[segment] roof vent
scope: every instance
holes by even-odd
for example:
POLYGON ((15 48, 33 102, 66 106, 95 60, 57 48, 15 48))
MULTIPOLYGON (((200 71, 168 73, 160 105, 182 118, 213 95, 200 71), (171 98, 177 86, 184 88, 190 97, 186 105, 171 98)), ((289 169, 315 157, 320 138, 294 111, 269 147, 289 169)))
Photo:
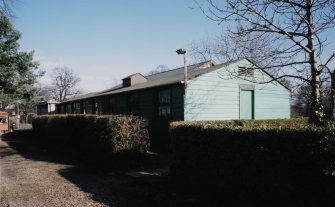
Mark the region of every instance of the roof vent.
POLYGON ((123 87, 127 87, 135 85, 141 83, 147 82, 147 80, 142 74, 138 73, 131 75, 123 79, 122 78, 123 83, 123 87))
POLYGON ((217 63, 215 61, 211 60, 209 60, 209 61, 201 63, 200 63, 198 67, 194 68, 194 70, 206 69, 207 68, 217 65, 217 63))

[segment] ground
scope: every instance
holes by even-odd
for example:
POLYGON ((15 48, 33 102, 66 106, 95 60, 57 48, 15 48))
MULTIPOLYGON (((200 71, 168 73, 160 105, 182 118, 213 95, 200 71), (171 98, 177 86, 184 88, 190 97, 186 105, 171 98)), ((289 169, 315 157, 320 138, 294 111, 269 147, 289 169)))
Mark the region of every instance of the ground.
POLYGON ((60 155, 32 144, 25 136, 3 136, 0 141, 0 183, 1 207, 32 206, 107 206, 193 206, 193 199, 180 196, 165 188, 161 185, 164 179, 155 177, 147 178, 137 178, 130 176, 125 171, 107 170, 100 170, 90 166, 80 165, 66 159, 60 155))
POLYGON ((327 203, 321 195, 313 202, 308 204, 305 200, 296 198, 285 205, 278 200, 270 200, 266 203, 262 200, 245 200, 237 199, 236 195, 231 197, 224 197, 222 192, 198 187, 195 182, 195 188, 190 191, 185 189, 180 183, 175 184, 163 173, 168 165, 165 159, 159 158, 142 160, 140 164, 145 164, 139 168, 134 165, 129 168, 111 169, 102 168, 72 157, 57 148, 53 149, 42 145, 32 139, 30 129, 2 135, 0 139, 0 207, 21 207, 76 206, 87 206, 140 207, 158 206, 162 207, 175 206, 221 206, 225 207, 248 206, 334 206, 327 203), (139 174, 147 174, 139 178, 139 174), (156 169, 151 171, 148 169, 156 169))

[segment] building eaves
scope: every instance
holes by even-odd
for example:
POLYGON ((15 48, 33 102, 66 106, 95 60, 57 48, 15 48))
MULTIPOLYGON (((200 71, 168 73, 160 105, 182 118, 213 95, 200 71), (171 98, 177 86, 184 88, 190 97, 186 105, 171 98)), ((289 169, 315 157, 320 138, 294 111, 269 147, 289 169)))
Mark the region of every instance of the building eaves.
MULTIPOLYGON (((183 71, 184 67, 181 67, 166 71, 165 71, 150 75, 144 76, 142 74, 138 73, 133 74, 126 77, 127 78, 128 78, 137 74, 139 74, 148 79, 148 83, 149 82, 162 79, 169 77, 171 77, 179 74, 183 74, 184 70, 183 71), (161 76, 162 74, 166 74, 166 76, 161 76), (170 72, 176 72, 174 73, 170 74, 172 73, 170 72), (159 77, 156 76, 160 76, 160 79, 159 77), (155 78, 153 77, 157 77, 158 78, 155 78), (171 73, 169 74, 166 73, 171 73)), ((200 63, 198 63, 191 65, 188 66, 188 70, 189 72, 208 63, 216 64, 214 61, 210 60, 209 61, 205 61, 200 63)), ((97 94, 104 94, 108 92, 112 92, 112 91, 121 89, 123 87, 122 84, 119 84, 111 88, 101 91, 97 92, 97 94)))
POLYGON ((133 86, 125 87, 107 92, 105 93, 101 93, 98 95, 107 95, 120 93, 138 90, 147 89, 151 88, 156 87, 174 84, 180 83, 183 79, 183 75, 177 75, 170 77, 152 81, 144 82, 146 83, 137 84, 133 86))
MULTIPOLYGON (((185 80, 184 79, 184 74, 182 73, 178 73, 178 74, 155 80, 150 81, 132 86, 118 88, 119 85, 114 87, 116 89, 109 89, 104 91, 93 93, 86 94, 72 98, 61 103, 64 103, 71 102, 81 100, 108 95, 116 94, 121 93, 133 91, 146 89, 163 86, 175 84, 181 84, 181 81, 185 80)), ((193 70, 189 71, 188 75, 189 79, 191 79, 200 75, 206 73, 216 70, 224 66, 232 63, 237 61, 230 61, 232 62, 228 62, 199 70, 193 70)), ((205 63, 200 63, 198 64, 202 65, 205 63)))
POLYGON ((97 93, 95 92, 91 92, 93 93, 89 93, 81 95, 74 97, 60 103, 74 102, 72 101, 75 101, 85 99, 91 98, 95 97, 97 93))
POLYGON ((49 101, 43 101, 36 104, 38 105, 42 105, 52 104, 56 104, 60 103, 57 101, 51 100, 49 101))
MULTIPOLYGON (((127 87, 120 87, 120 85, 115 86, 114 89, 109 89, 104 91, 93 93, 86 94, 70 99, 66 101, 62 102, 63 103, 71 102, 81 100, 108 95, 123 93, 127 92, 147 89, 169 85, 177 84, 181 84, 184 79, 184 73, 180 73, 175 75, 142 83, 127 87)), ((231 64, 241 61, 243 59, 239 59, 237 60, 231 61, 206 68, 199 70, 195 70, 189 71, 188 76, 189 80, 199 76, 219 69, 223 67, 225 67, 231 64)), ((263 69, 257 65, 252 61, 248 59, 244 58, 245 59, 259 68, 271 77, 273 77, 269 74, 263 69)), ((279 83, 289 90, 289 89, 278 81, 277 82, 279 83)))
MULTIPOLYGON (((128 87, 118 89, 104 93, 100 93, 99 95, 108 95, 115 94, 132 91, 139 90, 168 85, 177 84, 184 80, 184 75, 185 74, 181 73, 176 75, 163 78, 156 80, 154 80, 128 87)), ((198 76, 218 69, 224 66, 232 63, 236 61, 232 61, 226 63, 217 65, 199 70, 196 70, 190 71, 188 75, 189 79, 191 79, 198 76)))

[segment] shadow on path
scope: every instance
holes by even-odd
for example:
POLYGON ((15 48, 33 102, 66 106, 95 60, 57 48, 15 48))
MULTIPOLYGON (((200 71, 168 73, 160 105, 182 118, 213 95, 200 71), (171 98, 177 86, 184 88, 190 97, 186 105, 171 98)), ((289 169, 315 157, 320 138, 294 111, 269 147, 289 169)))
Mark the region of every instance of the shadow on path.
MULTIPOLYGON (((61 164, 65 164, 66 167, 59 168, 55 168, 57 174, 76 186, 82 191, 88 193, 92 200, 110 206, 185 206, 195 206, 194 201, 189 199, 185 196, 177 193, 170 187, 167 177, 161 176, 147 176, 139 178, 128 177, 123 170, 102 170, 90 165, 85 164, 72 157, 69 159, 68 155, 61 152, 43 145, 32 139, 32 134, 31 130, 21 130, 10 133, 1 135, 2 144, 1 145, 0 158, 4 159, 9 156, 17 154, 27 159, 34 161, 41 161, 49 163, 61 164)), ((160 166, 157 160, 149 160, 146 168, 152 163, 155 167, 160 166)))
MULTIPOLYGON (((95 165, 85 163, 83 159, 79 159, 75 156, 71 156, 71 152, 65 152, 56 147, 48 146, 42 144, 33 139, 31 130, 21 130, 2 135, 0 147, 0 158, 5 159, 13 155, 18 154, 27 159, 34 161, 42 161, 47 163, 48 168, 43 170, 49 170, 54 177, 60 177, 68 184, 78 187, 80 191, 87 193, 91 199, 103 205, 125 207, 137 206, 141 207, 160 206, 164 207, 171 206, 222 206, 226 207, 239 206, 257 206, 252 203, 239 200, 237 195, 227 198, 222 195, 222 191, 215 191, 210 188, 199 188, 198 184, 194 182, 194 189, 178 189, 176 186, 180 186, 180 182, 175 186, 167 176, 147 176, 136 178, 128 176, 127 171, 136 171, 146 169, 154 169, 166 167, 167 163, 165 159, 161 159, 158 155, 150 154, 144 159, 139 159, 141 163, 141 168, 132 168, 135 166, 124 166, 118 169, 105 169, 99 168, 95 165), (59 164, 65 166, 53 165, 52 163, 59 164), (200 189, 195 192, 191 192, 195 189, 200 189)), ((275 199, 265 203, 254 201, 260 206, 332 206, 323 204, 327 203, 322 196, 317 196, 318 199, 311 203, 302 199, 296 198, 294 202, 289 203, 281 204, 280 199, 275 199)))
POLYGON ((151 206, 189 206, 187 202, 179 197, 175 193, 171 192, 166 189, 166 180, 160 177, 134 178, 128 176, 120 173, 111 172, 107 173, 99 173, 93 170, 87 169, 80 167, 74 167, 59 171, 60 175, 78 186, 84 191, 90 193, 92 198, 96 201, 104 203, 113 206, 119 206, 123 207, 134 206, 144 206, 142 207, 151 206))
POLYGON ((11 133, 1 134, 1 140, 9 146, 1 146, 2 150, 0 154, 1 158, 15 154, 19 154, 25 158, 30 160, 50 162, 50 163, 69 164, 74 164, 77 162, 72 159, 68 159, 65 154, 61 153, 57 153, 57 149, 51 149, 46 146, 39 143, 33 139, 32 134, 32 129, 24 129, 20 130, 16 130, 11 133))

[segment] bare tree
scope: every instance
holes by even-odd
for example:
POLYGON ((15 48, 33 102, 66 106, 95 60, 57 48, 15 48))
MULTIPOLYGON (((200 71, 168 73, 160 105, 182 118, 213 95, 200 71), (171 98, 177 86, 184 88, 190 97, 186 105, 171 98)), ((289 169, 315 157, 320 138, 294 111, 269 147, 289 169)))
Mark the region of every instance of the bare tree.
MULTIPOLYGON (((300 114, 300 115, 304 116, 308 116, 309 112, 311 109, 311 95, 310 97, 311 91, 311 85, 305 82, 300 85, 296 86, 294 90, 293 89, 292 100, 292 104, 297 107, 301 109, 300 114)), ((330 98, 331 98, 330 94, 331 90, 331 86, 328 82, 324 81, 323 80, 323 84, 321 86, 321 102, 327 115, 331 115, 330 113, 331 107, 330 98)))
POLYGON ((222 57, 218 55, 216 51, 218 47, 218 42, 219 44, 218 38, 214 37, 212 37, 207 34, 205 38, 201 40, 196 42, 192 42, 189 47, 190 48, 190 52, 189 52, 191 57, 194 61, 195 63, 199 62, 203 62, 211 60, 213 60, 217 62, 225 62, 226 59, 225 56, 222 57))
MULTIPOLYGON (((208 34, 207 37, 199 42, 193 42, 190 46, 190 55, 195 62, 213 60, 218 63, 220 63, 246 58, 250 59, 273 76, 276 77, 279 75, 279 71, 275 68, 267 67, 273 62, 275 62, 278 57, 275 55, 269 55, 268 52, 273 50, 278 47, 273 40, 273 36, 270 34, 264 35, 263 38, 257 38, 254 33, 243 36, 235 36, 230 28, 227 28, 227 30, 223 31, 217 36, 211 38, 208 34)), ((250 80, 248 73, 248 66, 243 70, 241 67, 239 71, 228 69, 224 72, 228 72, 230 78, 241 78, 256 83, 263 83, 266 77, 250 80), (241 72, 246 75, 241 75, 241 72)), ((278 81, 289 88, 293 88, 295 86, 304 85, 300 83, 295 83, 291 80, 287 78, 282 78, 278 81)), ((228 74, 226 74, 219 77, 224 77, 228 74)), ((241 27, 237 26, 237 30, 241 27)))
POLYGON ((52 96, 53 99, 60 102, 64 101, 70 98, 79 94, 80 93, 80 89, 78 87, 78 83, 80 82, 80 78, 76 75, 72 69, 65 67, 63 68, 55 68, 51 74, 52 82, 51 88, 52 96))
POLYGON ((335 119, 335 65, 331 66, 330 63, 332 63, 335 59, 335 51, 324 64, 320 67, 326 69, 327 77, 329 79, 330 79, 330 100, 330 106, 329 115, 330 119, 335 119))
POLYGON ((13 17, 13 14, 12 9, 14 5, 14 4, 18 2, 18 0, 0 0, 0 13, 1 13, 8 17, 8 18, 13 17))
MULTIPOLYGON (((240 25, 239 29, 233 31, 234 36, 244 36, 252 34, 257 38, 262 38, 266 35, 270 34, 274 36, 274 41, 278 42, 279 47, 267 53, 270 55, 281 56, 266 67, 276 68, 279 70, 285 70, 282 75, 277 76, 275 80, 285 77, 296 78, 311 85, 311 101, 310 120, 315 123, 319 123, 324 115, 321 113, 320 92, 321 80, 320 76, 323 69, 321 62, 323 49, 326 45, 326 39, 322 39, 321 35, 328 30, 334 28, 335 22, 335 0, 329 0, 318 1, 312 0, 261 0, 257 1, 251 0, 228 0, 223 3, 213 0, 206 0, 208 10, 197 1, 198 4, 207 17, 220 23, 224 22, 229 23, 236 22, 240 25), (287 70, 287 66, 290 66, 291 70, 287 70)), ((247 45, 249 41, 247 41, 243 44, 247 45)))
MULTIPOLYGON (((191 43, 190 49, 191 57, 198 62, 199 61, 215 60, 217 62, 225 62, 245 58, 253 59, 252 60, 262 67, 267 66, 276 59, 276 56, 272 56, 268 55, 268 51, 270 51, 277 47, 272 39, 272 35, 268 34, 263 36, 263 38, 255 38, 255 34, 250 34, 243 36, 234 36, 234 34, 230 28, 227 28, 227 30, 222 32, 217 36, 212 37, 208 36, 200 42, 191 43)), ((265 68, 269 70, 272 68, 265 68)), ((237 31, 239 28, 237 25, 237 31)))
MULTIPOLYGON (((43 100, 49 100, 53 99, 53 88, 49 85, 47 85, 39 83, 37 87, 38 88, 38 92, 37 94, 39 99, 43 98, 43 100)), ((40 101, 42 100, 38 100, 36 101, 40 101)))

